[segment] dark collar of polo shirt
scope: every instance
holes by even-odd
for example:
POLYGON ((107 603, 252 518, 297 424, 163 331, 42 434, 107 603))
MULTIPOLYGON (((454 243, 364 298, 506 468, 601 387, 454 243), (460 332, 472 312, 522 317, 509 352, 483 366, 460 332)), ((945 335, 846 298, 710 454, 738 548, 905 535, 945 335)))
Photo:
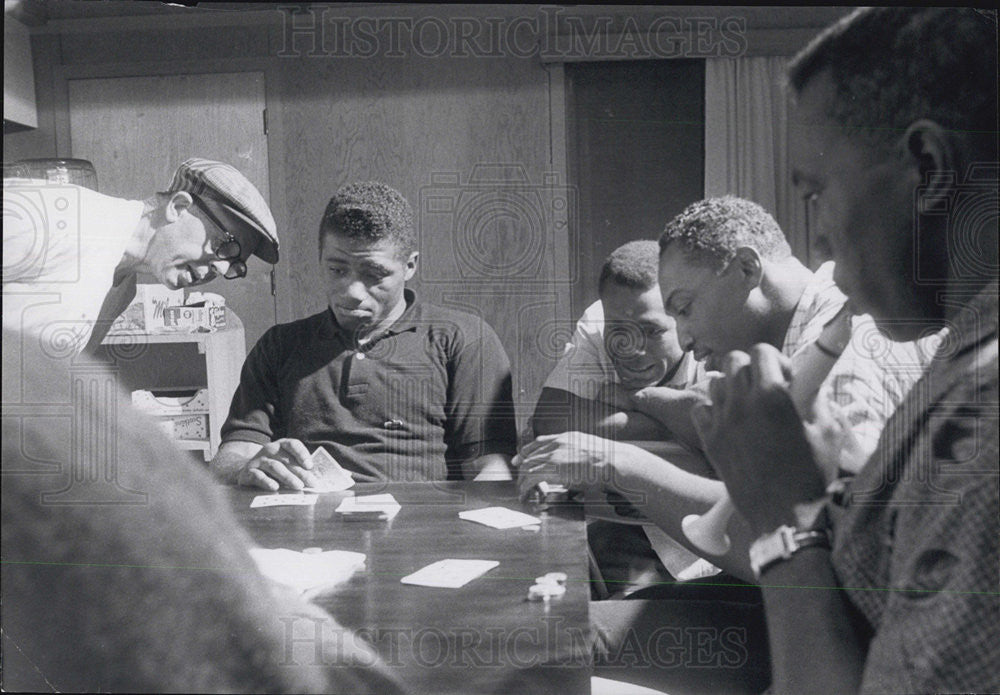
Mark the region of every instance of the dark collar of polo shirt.
POLYGON ((331 309, 327 307, 326 314, 328 321, 323 324, 323 337, 338 340, 355 350, 363 352, 370 350, 379 342, 385 338, 407 332, 416 332, 422 310, 422 306, 413 290, 404 288, 404 299, 406 306, 403 313, 399 318, 380 334, 374 337, 363 345, 358 345, 355 335, 344 330, 340 327, 331 309))

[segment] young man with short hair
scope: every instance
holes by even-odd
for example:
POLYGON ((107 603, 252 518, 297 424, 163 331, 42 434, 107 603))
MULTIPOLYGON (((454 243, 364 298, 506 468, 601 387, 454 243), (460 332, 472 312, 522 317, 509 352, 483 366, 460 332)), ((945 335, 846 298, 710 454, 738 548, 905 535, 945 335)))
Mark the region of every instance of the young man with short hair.
POLYGON ((536 435, 575 430, 621 439, 661 439, 671 435, 661 423, 634 409, 630 402, 632 394, 646 388, 685 389, 704 378, 704 370, 691 354, 683 351, 678 343, 675 322, 664 312, 657 279, 658 247, 655 241, 641 240, 626 243, 612 252, 603 264, 598 283, 599 300, 589 306, 579 320, 561 358, 545 382, 532 421, 536 435))
POLYGON ((276 490, 280 487, 297 489, 318 483, 309 456, 321 445, 358 481, 471 479, 510 479, 509 460, 517 447, 509 360, 493 329, 480 318, 420 301, 404 284, 415 274, 418 256, 411 207, 399 192, 379 182, 364 182, 345 185, 329 202, 319 227, 319 249, 328 308, 313 316, 269 329, 248 355, 227 421, 222 428, 223 443, 211 467, 230 482, 276 490))
MULTIPOLYGON (((684 392, 707 376, 701 363, 678 345, 675 321, 664 312, 658 281, 659 246, 653 240, 638 240, 624 244, 613 251, 604 262, 598 280, 599 300, 590 305, 576 324, 574 334, 543 387, 532 422, 536 436, 571 431, 580 431, 621 440, 661 441, 675 437, 668 427, 636 409, 631 400, 638 391, 665 391, 661 398, 676 403, 686 398, 691 405, 702 397, 684 392)), ((628 525, 607 520, 595 520, 588 523, 588 541, 600 575, 610 595, 627 594, 654 581, 669 582, 695 559, 654 525, 628 525)), ((593 596, 603 596, 595 581, 593 596)))

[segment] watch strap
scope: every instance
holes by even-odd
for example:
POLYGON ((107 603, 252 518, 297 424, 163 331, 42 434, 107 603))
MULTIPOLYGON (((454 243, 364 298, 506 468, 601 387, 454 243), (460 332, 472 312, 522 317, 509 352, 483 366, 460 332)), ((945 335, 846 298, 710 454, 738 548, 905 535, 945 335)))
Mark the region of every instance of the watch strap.
POLYGON ((773 532, 763 535, 751 544, 749 549, 750 563, 755 576, 759 580, 763 572, 779 562, 789 559, 802 549, 810 547, 830 547, 830 537, 827 529, 815 529, 800 531, 788 525, 783 525, 773 532))

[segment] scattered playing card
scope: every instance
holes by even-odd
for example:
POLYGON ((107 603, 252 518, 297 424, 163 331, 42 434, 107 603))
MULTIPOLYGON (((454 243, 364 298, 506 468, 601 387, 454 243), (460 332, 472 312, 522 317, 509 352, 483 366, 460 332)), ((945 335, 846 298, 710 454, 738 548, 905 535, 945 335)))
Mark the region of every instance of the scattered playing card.
POLYGON ((252 501, 250 507, 253 508, 277 506, 310 506, 315 505, 318 498, 316 496, 299 494, 273 494, 269 495, 260 495, 255 497, 252 501))
POLYGON ((299 552, 287 549, 250 548, 250 553, 262 574, 279 583, 292 587, 301 592, 315 595, 324 590, 345 582, 359 569, 364 567, 366 556, 362 553, 338 550, 309 553, 299 552))
POLYGON ((400 512, 401 506, 390 493, 383 494, 348 497, 344 499, 335 511, 341 514, 348 514, 362 512, 382 512, 390 519, 400 512))
POLYGON ((444 559, 429 565, 401 579, 401 583, 414 585, 445 588, 459 588, 499 565, 499 561, 484 560, 444 559))
POLYGON ((459 512, 459 518, 499 529, 517 528, 541 523, 541 519, 521 512, 501 507, 491 507, 487 508, 459 512))
POLYGON ((309 492, 319 493, 343 491, 352 487, 355 483, 351 473, 342 467, 321 445, 315 450, 310 458, 313 464, 311 471, 320 479, 320 485, 304 488, 309 492))

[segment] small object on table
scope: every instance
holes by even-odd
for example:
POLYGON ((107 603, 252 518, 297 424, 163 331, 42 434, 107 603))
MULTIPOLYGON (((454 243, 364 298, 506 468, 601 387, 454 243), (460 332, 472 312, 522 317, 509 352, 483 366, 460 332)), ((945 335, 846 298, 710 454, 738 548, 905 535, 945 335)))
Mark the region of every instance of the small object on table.
POLYGON ((528 501, 535 507, 542 511, 552 506, 558 505, 575 503, 578 492, 569 490, 565 485, 550 483, 541 480, 529 493, 528 501))
POLYGON ((551 572, 535 579, 536 584, 564 586, 568 578, 565 572, 551 572))
POLYGON ((560 598, 565 594, 566 590, 565 586, 555 583, 536 583, 530 587, 528 594, 528 600, 533 602, 540 601, 547 601, 554 598, 560 598))

